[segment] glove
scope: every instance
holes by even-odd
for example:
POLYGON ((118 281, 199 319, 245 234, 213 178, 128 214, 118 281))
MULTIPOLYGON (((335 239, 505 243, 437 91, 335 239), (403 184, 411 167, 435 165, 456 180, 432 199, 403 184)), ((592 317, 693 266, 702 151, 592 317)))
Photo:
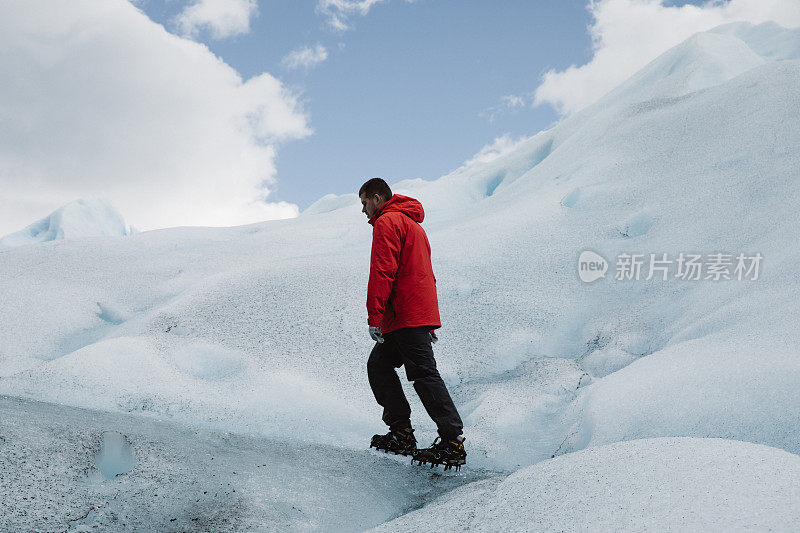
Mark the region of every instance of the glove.
POLYGON ((369 328, 369 332, 372 339, 379 343, 383 343, 384 342, 384 338, 382 336, 381 329, 380 327, 376 327, 370 326, 369 328))
POLYGON ((429 332, 431 340, 432 343, 436 343, 438 340, 438 338, 434 330, 432 330, 429 332))

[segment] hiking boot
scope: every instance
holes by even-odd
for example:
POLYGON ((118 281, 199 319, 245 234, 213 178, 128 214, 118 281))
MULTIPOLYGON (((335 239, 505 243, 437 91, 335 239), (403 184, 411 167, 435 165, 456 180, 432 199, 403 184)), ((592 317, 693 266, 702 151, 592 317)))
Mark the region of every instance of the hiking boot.
POLYGON ((444 471, 453 468, 460 470, 461 465, 465 464, 466 460, 466 452, 463 443, 465 439, 462 435, 451 438, 447 438, 437 437, 430 448, 419 449, 412 457, 412 464, 416 461, 419 465, 426 464, 430 464, 432 468, 438 465, 444 465, 444 471))
POLYGON ((384 435, 373 435, 370 447, 400 455, 412 455, 417 451, 416 440, 413 434, 414 431, 411 427, 403 430, 391 431, 384 435))

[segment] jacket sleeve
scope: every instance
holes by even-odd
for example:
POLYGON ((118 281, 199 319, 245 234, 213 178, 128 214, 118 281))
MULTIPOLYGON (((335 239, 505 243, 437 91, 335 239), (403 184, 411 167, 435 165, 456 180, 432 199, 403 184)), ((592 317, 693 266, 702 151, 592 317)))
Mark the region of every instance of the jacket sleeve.
POLYGON ((371 263, 367 294, 368 326, 383 327, 383 315, 393 288, 398 269, 403 241, 401 227, 389 217, 384 215, 375 222, 373 233, 373 239, 371 253, 371 263))

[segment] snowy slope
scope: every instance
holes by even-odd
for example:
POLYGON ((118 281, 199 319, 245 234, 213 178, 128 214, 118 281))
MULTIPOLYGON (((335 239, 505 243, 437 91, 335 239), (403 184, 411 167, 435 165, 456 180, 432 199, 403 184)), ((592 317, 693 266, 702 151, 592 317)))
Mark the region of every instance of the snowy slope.
POLYGON ((459 488, 439 498, 424 508, 382 525, 372 531, 593 531, 788 531, 795 530, 800 518, 800 457, 774 448, 723 439, 660 438, 617 443, 574 453, 522 469, 502 480, 490 479, 459 488))
POLYGON ((77 200, 61 207, 43 219, 38 221, 19 231, 0 238, 0 250, 28 244, 71 238, 102 236, 124 236, 132 233, 133 229, 125 224, 124 219, 116 209, 106 198, 90 198, 77 200))
POLYGON ((367 528, 421 505, 426 500, 481 476, 472 473, 457 477, 437 477, 381 455, 377 456, 363 450, 334 449, 311 443, 290 442, 183 427, 133 416, 98 412, 9 398, 0 397, 0 531, 220 531, 241 530, 276 531, 299 530, 350 531, 367 528))
MULTIPOLYGON (((489 162, 474 161, 435 181, 411 180, 393 185, 395 192, 420 198, 425 208, 444 326, 435 349, 439 367, 465 420, 470 467, 509 472, 562 454, 618 441, 664 436, 715 437, 748 441, 800 454, 800 405, 795 388, 800 378, 796 265, 800 254, 794 245, 800 232, 800 153, 800 33, 775 26, 735 24, 695 36, 660 57, 599 102, 489 162), (614 261, 618 253, 762 253, 764 260, 758 280, 614 280, 614 261), (586 285, 576 273, 578 255, 590 248, 612 263, 606 278, 586 285)), ((365 296, 371 230, 354 195, 324 197, 299 218, 225 229, 181 228, 142 233, 126 238, 72 239, 0 252, 0 325, 0 393, 108 411, 138 414, 220 430, 362 450, 370 435, 384 428, 366 379, 365 362, 372 345, 365 331, 365 296)), ((433 439, 434 429, 408 385, 418 436, 433 439)))
POLYGON ((756 25, 737 23, 726 24, 706 32, 698 33, 660 56, 604 97, 602 105, 629 104, 662 98, 674 98, 719 85, 747 71, 770 62, 800 59, 800 29, 785 29, 772 22, 756 25))

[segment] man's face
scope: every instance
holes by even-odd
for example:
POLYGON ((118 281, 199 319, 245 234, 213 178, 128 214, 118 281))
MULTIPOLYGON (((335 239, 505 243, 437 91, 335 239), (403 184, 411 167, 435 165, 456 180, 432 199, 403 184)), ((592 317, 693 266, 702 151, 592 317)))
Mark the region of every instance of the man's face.
POLYGON ((366 215, 368 219, 371 219, 372 217, 385 202, 382 199, 377 193, 371 197, 367 197, 366 195, 360 195, 362 206, 362 212, 366 215))

